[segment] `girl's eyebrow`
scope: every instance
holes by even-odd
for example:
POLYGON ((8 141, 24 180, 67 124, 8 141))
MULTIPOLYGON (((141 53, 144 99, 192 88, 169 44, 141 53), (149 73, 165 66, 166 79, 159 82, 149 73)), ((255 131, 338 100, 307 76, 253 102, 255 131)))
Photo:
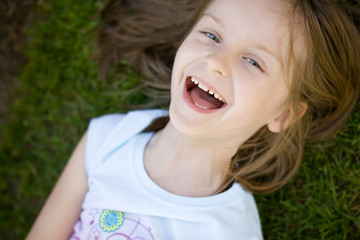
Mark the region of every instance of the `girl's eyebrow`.
POLYGON ((211 13, 204 13, 203 16, 210 17, 214 21, 223 27, 224 25, 224 24, 223 20, 215 16, 210 14, 211 13))
POLYGON ((264 52, 270 55, 274 58, 281 64, 282 64, 281 58, 276 55, 271 51, 264 45, 260 43, 257 43, 255 47, 255 48, 259 49, 259 50, 264 52))

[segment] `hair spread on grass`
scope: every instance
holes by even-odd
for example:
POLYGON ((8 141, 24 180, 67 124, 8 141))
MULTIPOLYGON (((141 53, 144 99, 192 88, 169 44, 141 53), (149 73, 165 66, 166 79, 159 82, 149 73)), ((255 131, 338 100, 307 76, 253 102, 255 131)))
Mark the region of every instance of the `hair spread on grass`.
MULTIPOLYGON (((295 121, 279 133, 273 133, 265 126, 260 129, 247 141, 241 146, 232 160, 228 181, 224 185, 224 189, 231 182, 235 180, 254 193, 265 193, 273 191, 287 183, 295 174, 301 164, 305 140, 321 141, 336 135, 337 131, 344 125, 358 98, 360 85, 360 40, 359 33, 354 23, 345 12, 330 0, 291 0, 292 12, 291 31, 289 63, 286 67, 289 77, 288 86, 290 91, 289 104, 295 121), (301 34, 302 56, 295 52, 295 42, 301 34), (308 106, 305 114, 298 120, 300 106, 308 106)), ((143 74, 148 77, 144 85, 150 92, 169 93, 171 71, 176 50, 210 1, 175 0, 171 1, 163 0, 110 0, 101 13, 102 25, 99 30, 98 36, 99 50, 97 54, 99 62, 99 75, 105 79, 107 71, 112 69, 120 59, 126 59, 143 74)), ((163 128, 168 123, 168 118, 158 118, 143 131, 156 131, 163 128)), ((359 19, 358 9, 352 8, 352 19, 359 19)), ((170 94, 164 94, 165 99, 169 102, 170 94)))
POLYGON ((98 70, 100 78, 105 79, 110 70, 114 70, 117 63, 121 60, 127 60, 138 70, 147 77, 147 81, 143 81, 142 85, 149 97, 156 98, 155 105, 161 103, 168 103, 170 99, 170 80, 172 67, 176 52, 185 37, 200 15, 200 13, 208 2, 207 0, 174 0, 170 1, 162 0, 109 0, 100 14, 102 24, 97 34, 98 50, 95 55, 98 60, 98 70))

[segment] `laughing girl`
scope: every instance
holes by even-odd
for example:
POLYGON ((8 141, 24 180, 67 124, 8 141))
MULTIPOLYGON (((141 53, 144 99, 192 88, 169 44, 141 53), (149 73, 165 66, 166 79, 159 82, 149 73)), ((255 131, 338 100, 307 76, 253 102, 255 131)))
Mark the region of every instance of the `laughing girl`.
POLYGON ((108 65, 125 57, 149 77, 150 85, 164 89, 171 79, 171 99, 169 110, 146 110, 102 116, 91 121, 88 130, 80 141, 59 180, 29 234, 27 239, 262 239, 261 225, 252 193, 264 193, 273 191, 287 183, 300 166, 305 139, 320 140, 330 137, 344 124, 358 97, 360 81, 360 60, 359 35, 354 25, 338 7, 329 0, 220 0, 192 2, 151 0, 146 3, 134 0, 124 3, 130 10, 119 8, 121 1, 110 1, 102 13, 105 22, 100 31, 100 73, 106 71, 108 65), (144 9, 139 14, 133 9, 144 9), (142 4, 148 4, 149 10, 145 9, 142 4))

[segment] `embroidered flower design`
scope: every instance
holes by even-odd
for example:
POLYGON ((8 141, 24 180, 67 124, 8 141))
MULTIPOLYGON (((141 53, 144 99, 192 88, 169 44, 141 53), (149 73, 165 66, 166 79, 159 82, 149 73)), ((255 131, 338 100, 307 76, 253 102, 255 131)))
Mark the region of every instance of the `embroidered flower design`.
POLYGON ((124 219, 124 213, 120 211, 108 210, 103 210, 103 212, 101 213, 99 221, 100 227, 103 231, 108 232, 113 232, 120 228, 122 226, 124 219))

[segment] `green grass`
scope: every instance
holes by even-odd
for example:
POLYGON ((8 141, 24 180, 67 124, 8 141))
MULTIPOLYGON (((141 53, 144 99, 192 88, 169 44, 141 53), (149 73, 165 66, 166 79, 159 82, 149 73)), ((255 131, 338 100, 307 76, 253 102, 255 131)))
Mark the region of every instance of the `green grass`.
POLYGON ((59 175, 76 143, 84 132, 90 119, 95 116, 111 112, 127 111, 122 105, 132 103, 140 103, 145 99, 137 92, 124 99, 120 91, 137 87, 138 78, 126 64, 119 64, 119 73, 105 82, 97 79, 96 64, 90 60, 94 47, 94 33, 98 25, 96 14, 102 6, 104 1, 91 1, 87 0, 71 1, 60 1, 52 0, 37 6, 36 16, 42 16, 27 33, 28 39, 27 53, 28 62, 16 83, 15 101, 8 120, 1 130, 3 137, 0 141, 0 187, 1 195, 0 202, 1 206, 0 215, 0 239, 23 239, 59 175))
MULTIPOLYGON (((122 92, 136 87, 140 78, 124 63, 119 63, 119 71, 105 82, 98 79, 96 71, 96 64, 90 59, 94 48, 94 33, 98 25, 97 15, 105 0, 83 0, 71 1, 49 0, 39 2, 36 8, 36 16, 41 16, 27 32, 27 52, 28 62, 18 78, 14 79, 16 86, 16 98, 7 122, 1 127, 2 137, 0 141, 0 207, 0 239, 23 239, 59 175, 76 143, 86 129, 88 121, 93 117, 112 112, 123 112, 127 110, 123 105, 145 102, 146 98, 137 91, 124 99, 122 92)), ((256 197, 262 221, 265 239, 360 239, 360 103, 357 107, 349 123, 341 133, 340 137, 331 142, 320 144, 307 144, 305 161, 298 174, 290 184, 275 193, 256 197)))

